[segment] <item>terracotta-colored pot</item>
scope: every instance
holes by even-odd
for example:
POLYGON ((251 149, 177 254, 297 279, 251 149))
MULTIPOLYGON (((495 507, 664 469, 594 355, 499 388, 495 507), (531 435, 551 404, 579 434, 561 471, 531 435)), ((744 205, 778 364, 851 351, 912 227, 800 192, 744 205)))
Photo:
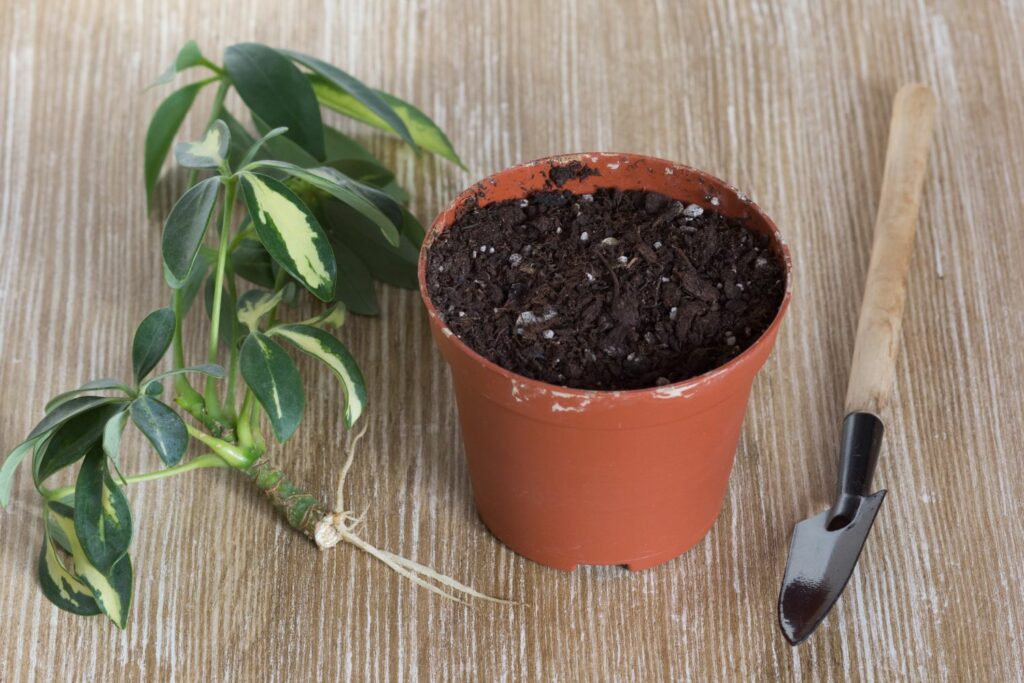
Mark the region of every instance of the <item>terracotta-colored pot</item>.
POLYGON ((419 260, 419 283, 436 343, 451 368, 470 473, 479 514, 490 530, 511 549, 544 565, 571 571, 579 564, 623 564, 633 571, 651 567, 680 555, 704 537, 720 512, 753 379, 768 357, 790 299, 791 257, 775 225, 754 203, 727 183, 693 168, 646 156, 596 153, 551 157, 511 168, 483 180, 459 195, 435 220, 426 236, 419 260), (787 280, 784 299, 771 325, 753 345, 723 366, 692 379, 662 387, 624 391, 598 391, 567 388, 536 381, 501 368, 467 347, 445 324, 426 293, 426 254, 437 235, 449 227, 472 200, 479 205, 525 196, 546 186, 551 168, 578 161, 599 173, 567 180, 563 188, 585 194, 602 187, 654 191, 735 217, 749 217, 749 228, 771 236, 773 250, 785 259, 787 280))

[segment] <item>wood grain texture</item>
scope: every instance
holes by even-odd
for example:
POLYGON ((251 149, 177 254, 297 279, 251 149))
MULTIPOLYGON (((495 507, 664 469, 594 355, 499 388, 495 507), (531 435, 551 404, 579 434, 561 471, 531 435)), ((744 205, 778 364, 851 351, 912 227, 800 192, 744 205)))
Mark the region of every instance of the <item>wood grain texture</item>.
MULTIPOLYGON (((62 613, 43 600, 34 578, 41 534, 38 500, 24 471, 16 479, 12 508, 0 516, 0 679, 7 681, 471 680, 490 681, 701 680, 1021 680, 1024 655, 1023 441, 1024 225, 1024 39, 1024 4, 992 1, 726 2, 360 2, 10 1, 0 4, 0 384, 4 393, 0 443, 10 447, 33 425, 46 398, 91 377, 127 373, 130 332, 145 312, 165 302, 159 259, 159 217, 145 218, 141 150, 147 121, 163 92, 141 91, 190 36, 213 55, 235 41, 256 40, 314 53, 424 108, 448 133, 473 173, 409 152, 389 138, 352 126, 414 191, 414 212, 428 220, 459 190, 487 172, 551 153, 597 150, 646 152, 709 170, 746 190, 773 216, 793 247, 795 296, 774 355, 755 385, 725 507, 707 539, 682 558, 636 576, 611 566, 563 574, 519 559, 489 536, 474 513, 447 371, 432 347, 417 294, 382 288, 383 316, 352 320, 343 332, 369 377, 371 428, 346 492, 354 507, 371 504, 365 537, 486 590, 529 603, 530 608, 463 608, 430 596, 349 547, 322 554, 280 522, 242 476, 221 470, 135 487, 137 594, 128 630, 62 613), (826 507, 834 485, 835 446, 882 171, 891 98, 902 82, 929 84, 941 99, 904 319, 904 337, 877 484, 891 492, 841 604, 807 645, 791 650, 777 631, 775 603, 792 523, 826 507)), ((276 455, 300 481, 330 499, 345 443, 335 380, 325 376, 293 445, 276 455)), ((164 213, 185 182, 175 172, 155 197, 164 213)), ((138 438, 131 439, 132 463, 156 464, 138 438)), ((194 333, 189 348, 199 358, 203 340, 194 333)))

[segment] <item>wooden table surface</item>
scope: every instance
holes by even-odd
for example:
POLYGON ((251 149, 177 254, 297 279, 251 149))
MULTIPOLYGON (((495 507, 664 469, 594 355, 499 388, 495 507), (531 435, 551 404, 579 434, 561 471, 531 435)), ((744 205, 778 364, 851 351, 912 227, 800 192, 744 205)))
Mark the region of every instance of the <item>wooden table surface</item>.
MULTIPOLYGON (((34 575, 41 534, 39 502, 26 471, 16 477, 13 505, 0 516, 0 681, 481 680, 1021 680, 1024 663, 1024 494, 1023 307, 1024 219, 1024 4, 1013 2, 510 2, 71 2, 12 0, 0 8, 0 386, 3 392, 0 441, 8 449, 34 424, 47 398, 90 377, 127 373, 129 337, 138 319, 167 298, 160 271, 159 226, 184 178, 177 173, 158 195, 159 214, 146 218, 142 188, 142 148, 146 124, 164 91, 141 91, 190 36, 213 56, 233 42, 253 40, 309 51, 423 107, 447 132, 472 171, 412 154, 390 138, 350 126, 414 191, 413 209, 425 222, 468 183, 505 166, 552 153, 598 150, 643 152, 701 167, 742 187, 773 216, 791 244, 796 268, 794 300, 773 356, 755 384, 724 510, 705 541, 676 561, 636 575, 617 567, 584 567, 569 575, 524 561, 491 537, 475 515, 447 370, 432 344, 417 293, 382 288, 383 316, 352 319, 342 333, 364 366, 371 392, 370 429, 347 490, 354 506, 371 505, 364 534, 370 541, 530 607, 460 607, 419 590, 350 546, 322 553, 285 527, 242 476, 216 470, 134 487, 136 596, 129 628, 61 613, 42 597, 34 575), (909 288, 905 335, 877 484, 891 492, 842 601, 809 643, 792 650, 776 627, 776 598, 792 524, 829 503, 841 406, 882 171, 891 96, 909 79, 931 84, 941 102, 909 288)), ((302 481, 330 500, 347 438, 338 424, 340 394, 329 376, 317 381, 303 429, 277 457, 302 481)), ((130 463, 153 467, 152 455, 133 437, 130 463)), ((203 342, 197 333, 188 346, 198 358, 203 342)))

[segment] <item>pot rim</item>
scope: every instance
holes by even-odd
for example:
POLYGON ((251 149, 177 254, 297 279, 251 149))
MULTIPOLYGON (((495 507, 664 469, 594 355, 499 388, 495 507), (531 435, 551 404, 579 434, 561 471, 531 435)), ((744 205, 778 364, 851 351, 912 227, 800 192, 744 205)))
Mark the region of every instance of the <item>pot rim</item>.
POLYGON ((662 158, 642 154, 610 152, 592 152, 552 155, 505 168, 474 183, 461 192, 439 212, 428 229, 419 252, 417 272, 420 295, 429 316, 453 345, 480 365, 522 388, 567 398, 625 397, 640 396, 672 397, 687 395, 694 389, 746 362, 764 344, 767 337, 780 325, 790 301, 792 292, 792 260, 789 247, 774 221, 747 195, 730 183, 704 171, 662 158), (599 160, 607 163, 652 162, 666 165, 674 170, 702 177, 730 192, 762 220, 769 229, 771 237, 778 246, 784 263, 785 286, 783 297, 771 322, 759 336, 742 352, 725 363, 699 375, 666 385, 633 389, 613 390, 576 388, 537 380, 504 368, 483 356, 470 347, 450 329, 436 308, 428 293, 426 278, 427 255, 435 238, 452 224, 454 220, 445 220, 450 216, 457 216, 458 210, 484 188, 497 183, 497 178, 513 171, 539 166, 563 165, 577 160, 594 166, 599 160))

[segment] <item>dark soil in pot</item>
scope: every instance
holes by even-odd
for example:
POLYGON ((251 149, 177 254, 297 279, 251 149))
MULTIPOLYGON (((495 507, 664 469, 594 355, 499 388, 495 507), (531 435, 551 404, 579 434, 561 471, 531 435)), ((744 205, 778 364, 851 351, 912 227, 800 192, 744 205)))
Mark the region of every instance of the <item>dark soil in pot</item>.
POLYGON ((428 294, 448 327, 473 350, 506 369, 537 380, 570 387, 609 390, 643 388, 685 380, 722 365, 752 344, 772 322, 784 296, 784 264, 769 248, 769 238, 750 232, 742 221, 655 193, 601 189, 589 196, 563 191, 538 192, 524 199, 495 203, 466 211, 430 245, 427 263, 428 294))

